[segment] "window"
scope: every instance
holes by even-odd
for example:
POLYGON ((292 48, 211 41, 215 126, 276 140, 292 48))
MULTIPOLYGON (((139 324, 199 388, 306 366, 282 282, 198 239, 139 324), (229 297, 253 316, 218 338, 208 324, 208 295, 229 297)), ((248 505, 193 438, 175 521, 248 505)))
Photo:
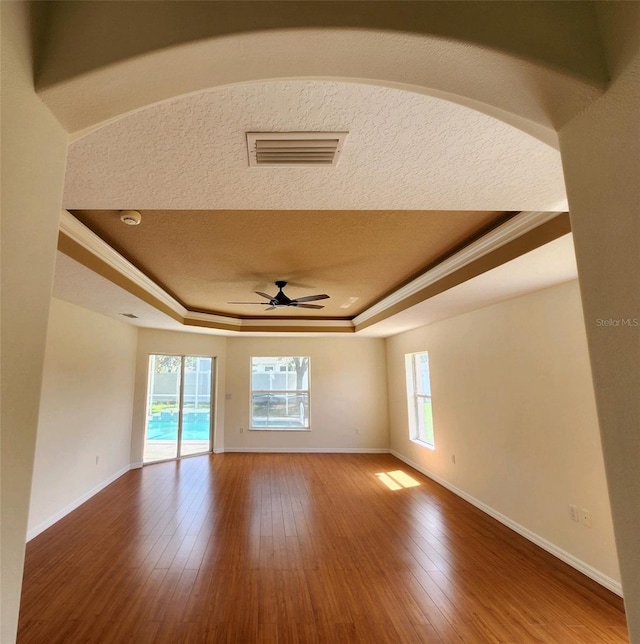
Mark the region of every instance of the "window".
POLYGON ((432 448, 434 447, 434 434, 428 352, 408 353, 405 357, 410 438, 432 448))
POLYGON ((309 430, 309 373, 310 361, 309 357, 251 357, 251 429, 262 430, 309 430))

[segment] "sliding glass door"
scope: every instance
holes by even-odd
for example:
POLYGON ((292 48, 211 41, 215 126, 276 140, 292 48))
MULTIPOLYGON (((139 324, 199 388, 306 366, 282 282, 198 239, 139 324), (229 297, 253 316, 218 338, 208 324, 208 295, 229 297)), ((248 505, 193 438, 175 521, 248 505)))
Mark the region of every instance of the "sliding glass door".
POLYGON ((179 356, 152 354, 149 359, 149 377, 146 422, 144 457, 145 463, 210 452, 212 448, 212 438, 214 358, 199 356, 179 356))
POLYGON ((182 395, 182 429, 179 452, 181 457, 211 451, 211 413, 212 409, 211 400, 213 358, 207 357, 184 356, 184 373, 182 395))

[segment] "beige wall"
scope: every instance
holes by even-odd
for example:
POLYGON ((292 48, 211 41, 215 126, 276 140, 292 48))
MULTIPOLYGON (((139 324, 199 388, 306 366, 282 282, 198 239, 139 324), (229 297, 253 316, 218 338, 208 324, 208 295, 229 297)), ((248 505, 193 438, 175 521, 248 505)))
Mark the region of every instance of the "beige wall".
POLYGON ((640 107, 640 2, 605 2, 597 4, 612 82, 604 96, 559 131, 559 135, 573 230, 606 469, 620 562, 631 642, 640 642, 640 296, 640 107), (618 325, 604 326, 598 320, 613 320, 618 325))
POLYGON ((391 449, 485 506, 550 544, 594 570, 584 570, 611 587, 620 580, 608 499, 578 285, 573 281, 387 339, 387 354, 391 427, 391 449), (432 451, 408 440, 404 354, 427 349, 430 356, 436 449, 432 451), (590 510, 593 524, 590 528, 569 519, 568 503, 590 510))
POLYGON ((36 27, 31 21, 46 3, 33 7, 24 2, 1 2, 2 104, 1 108, 2 142, 1 186, 2 234, 2 300, 1 304, 2 424, 1 573, 1 618, 0 641, 10 643, 15 639, 22 578, 28 511, 48 313, 51 294, 67 144, 67 135, 33 91, 31 39, 36 27))
POLYGON ((291 11, 291 3, 255 2, 248 11, 243 3, 189 2, 56 3, 51 9, 46 51, 39 72, 39 94, 70 132, 77 132, 145 106, 185 94, 241 82, 280 78, 344 78, 434 94, 490 114, 557 146, 555 127, 575 114, 600 93, 606 80, 595 13, 589 3, 489 2, 372 2, 364 9, 360 2, 301 2, 291 11))
POLYGON ((221 451, 224 447, 224 437, 223 433, 225 408, 224 377, 226 366, 227 338, 222 336, 154 330, 142 328, 139 332, 136 365, 134 408, 131 441, 131 462, 135 467, 142 463, 145 434, 145 416, 148 381, 148 360, 150 354, 195 355, 216 357, 214 431, 213 441, 215 452, 221 451))
POLYGON ((378 339, 348 338, 233 338, 228 341, 226 395, 232 397, 226 401, 225 426, 225 449, 286 450, 386 450, 388 446, 388 421, 384 342, 378 339), (250 360, 251 356, 279 356, 284 355, 309 355, 311 363, 310 384, 311 388, 310 415, 311 431, 248 431, 249 422, 250 360))
POLYGON ((46 348, 29 517, 29 539, 41 532, 107 484, 129 469, 131 425, 137 333, 136 328, 56 299, 51 306, 46 348))
POLYGON ((230 338, 209 335, 158 331, 141 329, 139 334, 131 447, 131 463, 141 464, 144 439, 144 413, 147 390, 148 355, 152 353, 161 353, 216 356, 217 360, 215 428, 214 451, 235 450, 323 450, 331 449, 348 451, 383 450, 388 449, 388 424, 384 341, 376 339, 345 338, 230 338), (248 431, 249 415, 250 359, 252 355, 307 355, 311 357, 312 373, 311 432, 282 432, 248 431))

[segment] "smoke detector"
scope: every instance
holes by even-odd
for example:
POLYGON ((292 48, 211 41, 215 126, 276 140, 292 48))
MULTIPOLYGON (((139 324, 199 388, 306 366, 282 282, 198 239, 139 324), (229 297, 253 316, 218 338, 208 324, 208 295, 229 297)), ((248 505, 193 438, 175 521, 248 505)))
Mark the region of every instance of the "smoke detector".
POLYGON ((326 167, 337 166, 348 132, 246 132, 249 166, 272 166, 287 167, 310 166, 322 166, 326 167))
POLYGON ((142 219, 141 215, 138 211, 134 210, 122 210, 120 216, 120 220, 124 223, 131 226, 139 225, 142 219))

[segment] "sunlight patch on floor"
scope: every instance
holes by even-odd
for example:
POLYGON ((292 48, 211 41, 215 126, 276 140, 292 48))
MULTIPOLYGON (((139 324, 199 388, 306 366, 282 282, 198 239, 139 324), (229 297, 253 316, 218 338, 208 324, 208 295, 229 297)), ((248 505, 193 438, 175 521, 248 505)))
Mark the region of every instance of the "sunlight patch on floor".
POLYGON ((406 488, 420 486, 419 482, 401 470, 398 470, 385 473, 384 472, 375 474, 379 480, 391 490, 398 490, 406 488))

